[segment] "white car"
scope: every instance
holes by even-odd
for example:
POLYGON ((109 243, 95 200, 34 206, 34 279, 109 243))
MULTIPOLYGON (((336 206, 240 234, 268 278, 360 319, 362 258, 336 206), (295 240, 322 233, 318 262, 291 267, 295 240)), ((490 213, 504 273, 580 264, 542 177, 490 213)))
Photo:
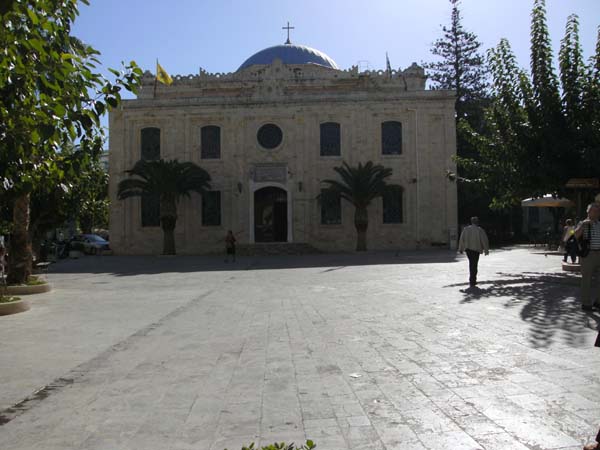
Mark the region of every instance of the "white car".
POLYGON ((83 246, 84 253, 91 254, 100 254, 106 250, 110 250, 109 242, 99 236, 95 234, 84 234, 79 236, 74 240, 77 242, 81 242, 83 246))

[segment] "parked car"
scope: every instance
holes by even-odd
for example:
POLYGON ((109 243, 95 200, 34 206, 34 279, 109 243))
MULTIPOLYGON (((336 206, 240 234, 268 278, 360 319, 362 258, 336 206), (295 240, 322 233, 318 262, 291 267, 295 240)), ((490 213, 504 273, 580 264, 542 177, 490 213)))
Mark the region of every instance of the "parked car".
POLYGON ((109 242, 99 236, 95 234, 84 234, 76 236, 73 240, 73 243, 78 242, 82 244, 83 248, 83 252, 89 254, 100 254, 106 250, 110 250, 109 242))

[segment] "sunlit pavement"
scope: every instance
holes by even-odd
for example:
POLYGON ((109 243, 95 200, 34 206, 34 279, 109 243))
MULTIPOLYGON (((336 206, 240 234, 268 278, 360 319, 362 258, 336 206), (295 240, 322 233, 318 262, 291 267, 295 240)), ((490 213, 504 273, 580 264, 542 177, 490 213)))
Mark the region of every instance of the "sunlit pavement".
POLYGON ((546 256, 540 251, 523 248, 497 251, 480 259, 479 287, 469 289, 466 257, 443 251, 243 258, 227 265, 219 257, 89 257, 55 263, 48 276, 54 291, 32 297, 32 310, 0 319, 0 449, 213 450, 239 450, 242 444, 315 440, 319 450, 354 449, 578 449, 596 433, 600 418, 600 349, 593 347, 600 314, 580 311, 576 274, 562 274, 559 255, 546 256))

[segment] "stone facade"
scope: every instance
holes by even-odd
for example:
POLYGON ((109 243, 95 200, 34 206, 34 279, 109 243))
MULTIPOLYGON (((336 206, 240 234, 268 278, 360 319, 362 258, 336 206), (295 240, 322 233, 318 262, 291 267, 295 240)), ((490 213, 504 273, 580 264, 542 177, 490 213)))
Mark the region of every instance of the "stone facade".
POLYGON ((116 198, 117 184, 141 156, 141 130, 148 127, 160 128, 160 158, 195 162, 211 174, 213 190, 221 191, 221 225, 202 226, 201 197, 195 194, 179 203, 176 233, 177 252, 181 254, 198 254, 222 250, 226 230, 233 230, 240 244, 251 244, 258 240, 255 215, 258 192, 263 187, 279 187, 285 211, 280 219, 287 222, 285 241, 307 243, 326 251, 353 250, 356 244, 353 206, 342 201, 341 224, 321 224, 321 204, 317 199, 324 179, 338 177, 332 169, 346 162, 352 166, 369 160, 394 169, 389 181, 402 186, 402 223, 384 223, 382 200, 378 198, 369 208, 368 248, 373 249, 394 249, 449 245, 456 239, 457 208, 456 185, 446 179, 446 171, 456 169, 452 157, 455 153, 454 92, 426 90, 424 70, 415 64, 403 71, 359 72, 357 67, 342 71, 313 64, 288 65, 277 59, 271 64, 251 66, 233 73, 175 76, 172 86, 155 85, 151 72, 144 74, 143 87, 137 99, 124 101, 123 107, 110 112, 110 192, 111 202, 110 231, 111 245, 118 254, 159 254, 162 249, 162 233, 160 227, 141 227, 141 201, 136 198, 121 201, 116 198), (320 156, 320 123, 334 122, 340 125, 340 156, 320 156), (402 123, 402 153, 397 155, 382 155, 382 122, 393 121, 402 123), (201 159, 201 129, 206 126, 220 126, 220 159, 201 159), (264 124, 275 124, 282 130, 282 142, 273 149, 266 149, 257 142, 257 132, 264 124))

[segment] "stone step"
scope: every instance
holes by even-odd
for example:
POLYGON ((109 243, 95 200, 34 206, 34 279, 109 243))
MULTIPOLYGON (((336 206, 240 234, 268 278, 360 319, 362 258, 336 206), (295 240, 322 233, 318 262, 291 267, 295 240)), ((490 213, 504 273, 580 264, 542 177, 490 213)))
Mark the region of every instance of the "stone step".
POLYGON ((321 253, 322 252, 309 244, 305 243, 257 243, 253 244, 244 244, 236 246, 236 254, 242 256, 254 256, 277 255, 299 255, 321 253))
POLYGON ((581 271, 581 267, 580 264, 575 264, 563 261, 562 264, 562 268, 564 271, 573 272, 579 272, 581 271))

